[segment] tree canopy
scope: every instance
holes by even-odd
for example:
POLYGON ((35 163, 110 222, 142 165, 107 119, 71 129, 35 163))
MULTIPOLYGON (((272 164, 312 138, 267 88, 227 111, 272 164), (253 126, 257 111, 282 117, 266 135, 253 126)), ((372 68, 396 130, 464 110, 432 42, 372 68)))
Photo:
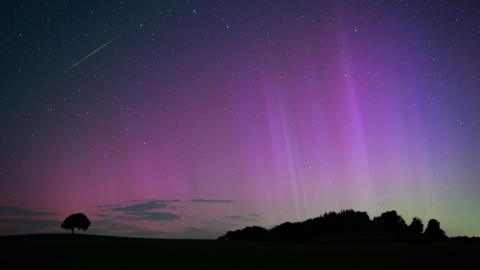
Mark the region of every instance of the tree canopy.
POLYGON ((62 228, 67 230, 71 230, 71 233, 74 234, 75 227, 76 229, 86 231, 90 225, 91 224, 89 220, 85 214, 81 213, 75 213, 77 214, 72 214, 65 219, 62 223, 61 226, 62 228))

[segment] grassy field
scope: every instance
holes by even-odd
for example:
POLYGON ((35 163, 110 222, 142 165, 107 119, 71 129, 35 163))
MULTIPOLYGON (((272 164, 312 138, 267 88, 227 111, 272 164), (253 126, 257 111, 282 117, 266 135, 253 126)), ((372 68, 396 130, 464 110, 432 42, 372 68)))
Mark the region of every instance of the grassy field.
POLYGON ((480 269, 480 243, 472 241, 414 242, 360 242, 354 243, 340 242, 309 244, 245 242, 206 240, 163 240, 81 235, 55 234, 8 236, 0 237, 1 262, 0 269, 19 269, 28 267, 39 269, 61 268, 66 269, 76 268, 91 269, 204 269, 436 269, 480 269))

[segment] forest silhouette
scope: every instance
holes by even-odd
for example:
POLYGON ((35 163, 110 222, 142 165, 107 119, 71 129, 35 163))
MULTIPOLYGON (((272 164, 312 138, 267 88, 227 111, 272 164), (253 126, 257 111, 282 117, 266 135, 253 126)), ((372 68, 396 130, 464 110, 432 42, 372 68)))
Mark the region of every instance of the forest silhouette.
POLYGON ((332 212, 326 213, 318 217, 306 220, 302 222, 286 222, 269 229, 257 226, 251 226, 235 231, 230 231, 218 239, 223 240, 271 241, 302 242, 308 241, 337 240, 399 240, 403 239, 408 240, 439 240, 448 238, 445 233, 440 227, 440 222, 435 219, 429 220, 427 227, 424 232, 424 226, 422 221, 419 217, 414 217, 408 226, 405 220, 394 210, 385 212, 371 220, 367 212, 351 210, 343 210, 339 212, 332 212))

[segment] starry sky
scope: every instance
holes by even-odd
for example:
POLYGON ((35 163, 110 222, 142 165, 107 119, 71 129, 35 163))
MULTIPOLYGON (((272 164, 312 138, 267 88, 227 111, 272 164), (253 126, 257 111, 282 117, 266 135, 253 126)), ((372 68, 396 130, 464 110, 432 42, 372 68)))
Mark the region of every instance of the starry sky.
POLYGON ((327 211, 352 208, 367 211, 372 216, 391 209, 399 211, 408 222, 414 215, 426 220, 437 217, 448 235, 480 235, 480 88, 480 4, 476 1, 266 1, 64 1, 6 1, 0 4, 0 234, 44 232, 62 232, 58 224, 69 213, 84 212, 92 222, 89 233, 164 238, 214 238, 230 230, 249 225, 271 226, 286 221, 295 221, 317 216, 327 211))

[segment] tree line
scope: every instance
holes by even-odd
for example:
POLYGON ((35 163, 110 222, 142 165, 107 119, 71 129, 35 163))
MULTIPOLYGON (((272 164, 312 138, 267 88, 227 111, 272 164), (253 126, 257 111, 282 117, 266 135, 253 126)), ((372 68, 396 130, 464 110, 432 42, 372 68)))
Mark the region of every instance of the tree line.
POLYGON ((343 210, 339 212, 332 212, 326 213, 318 217, 299 222, 286 222, 269 229, 257 226, 252 226, 234 231, 229 231, 218 239, 223 240, 241 240, 264 241, 312 241, 325 239, 329 236, 349 236, 353 238, 363 235, 363 239, 367 238, 374 239, 447 239, 445 232, 440 227, 440 222, 435 219, 430 219, 424 231, 424 225, 421 219, 416 217, 408 225, 405 221, 395 210, 385 212, 371 220, 367 212, 356 211, 352 210, 343 210))

